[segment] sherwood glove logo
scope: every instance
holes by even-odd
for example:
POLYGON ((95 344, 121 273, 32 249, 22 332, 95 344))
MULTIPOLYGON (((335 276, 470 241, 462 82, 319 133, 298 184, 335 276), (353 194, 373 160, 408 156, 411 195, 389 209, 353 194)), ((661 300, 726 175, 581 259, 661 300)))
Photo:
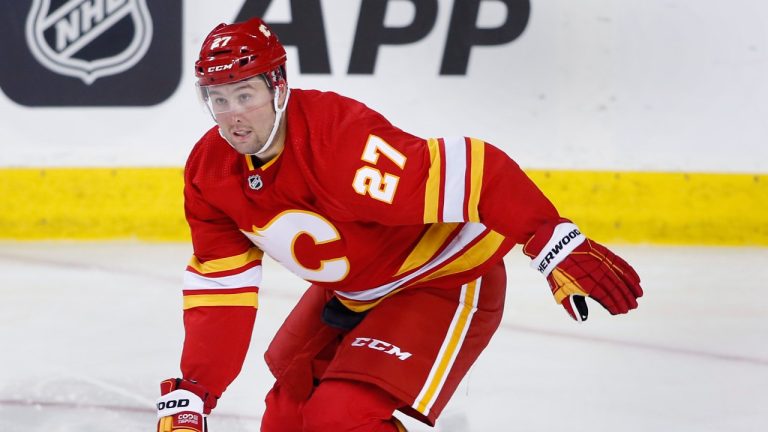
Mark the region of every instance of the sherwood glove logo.
MULTIPOLYGON (((543 260, 538 264, 538 270, 543 273, 549 265, 565 247, 567 245, 573 240, 577 239, 581 234, 578 229, 573 229, 564 236, 555 244, 551 248, 546 254, 543 260)), ((568 252, 569 254, 571 250, 569 248, 568 252)))
POLYGON ((190 403, 189 399, 180 399, 176 400, 162 401, 157 404, 158 411, 159 410, 178 408, 188 407, 190 403))
POLYGON ((130 69, 144 57, 152 40, 153 24, 144 0, 102 0, 93 2, 86 0, 71 0, 51 11, 51 0, 34 0, 26 22, 26 41, 34 57, 44 66, 50 70, 60 74, 79 78, 88 86, 100 77, 118 74, 130 69), (106 44, 99 44, 100 37, 108 32, 121 33, 114 39, 120 43, 106 44), (131 31, 121 30, 122 26, 131 31))
POLYGON ((557 224, 554 229, 550 238, 530 264, 532 268, 536 269, 545 276, 549 276, 553 268, 562 262, 574 250, 586 240, 586 237, 582 234, 575 224, 568 222, 557 224))
POLYGON ((5 94, 16 103, 28 106, 145 106, 157 104, 171 96, 181 79, 182 37, 182 0, 148 1, 144 0, 15 0, 0 2, 0 34, 5 56, 13 61, 0 62, 0 86, 5 94))

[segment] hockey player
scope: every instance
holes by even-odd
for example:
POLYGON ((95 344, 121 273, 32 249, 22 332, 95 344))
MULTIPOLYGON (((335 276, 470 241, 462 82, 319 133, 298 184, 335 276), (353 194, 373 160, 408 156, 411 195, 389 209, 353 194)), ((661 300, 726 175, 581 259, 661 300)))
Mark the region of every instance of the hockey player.
POLYGON ((158 431, 202 431, 206 417, 243 366, 256 315, 264 252, 311 284, 272 340, 264 357, 276 380, 267 396, 261 431, 404 431, 392 412, 399 411, 433 426, 466 372, 486 346, 501 321, 506 286, 503 256, 517 243, 548 282, 555 299, 575 321, 587 319, 586 297, 592 298, 614 315, 634 309, 642 292, 637 274, 624 260, 582 234, 572 222, 561 217, 551 203, 508 156, 494 146, 475 138, 419 138, 401 130, 361 103, 334 93, 288 88, 284 47, 260 18, 217 27, 205 38, 196 67, 198 92, 216 123, 192 149, 185 170, 185 209, 195 252, 185 272, 183 297, 185 336, 181 361, 182 378, 164 380, 158 405, 158 431))

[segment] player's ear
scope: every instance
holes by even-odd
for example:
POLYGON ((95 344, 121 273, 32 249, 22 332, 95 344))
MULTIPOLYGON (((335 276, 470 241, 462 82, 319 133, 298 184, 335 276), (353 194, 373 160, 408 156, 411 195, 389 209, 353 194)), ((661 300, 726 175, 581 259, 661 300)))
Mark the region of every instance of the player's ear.
POLYGON ((287 95, 287 91, 288 87, 287 83, 285 79, 280 79, 277 84, 278 92, 279 90, 278 103, 280 107, 284 106, 287 95))

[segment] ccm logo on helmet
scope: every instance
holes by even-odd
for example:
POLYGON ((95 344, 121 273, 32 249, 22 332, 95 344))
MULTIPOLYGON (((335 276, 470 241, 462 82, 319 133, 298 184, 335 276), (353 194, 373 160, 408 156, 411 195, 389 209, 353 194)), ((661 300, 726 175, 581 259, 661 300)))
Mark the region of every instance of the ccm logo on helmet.
POLYGON ((158 410, 170 409, 177 408, 183 408, 189 406, 190 402, 189 399, 179 399, 177 400, 172 400, 159 402, 157 405, 158 410))
POLYGON ((234 64, 230 64, 214 66, 210 67, 207 68, 207 72, 215 72, 232 69, 233 65, 234 64))

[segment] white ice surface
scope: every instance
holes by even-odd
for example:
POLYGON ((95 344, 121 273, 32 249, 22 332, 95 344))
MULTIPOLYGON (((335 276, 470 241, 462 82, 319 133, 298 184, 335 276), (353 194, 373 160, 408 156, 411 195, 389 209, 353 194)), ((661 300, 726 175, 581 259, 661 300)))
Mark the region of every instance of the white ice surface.
MULTIPOLYGON (((768 303, 765 285, 768 280, 768 249, 617 246, 613 248, 633 263, 643 278, 646 294, 639 309, 626 316, 611 317, 592 302, 590 320, 583 324, 572 323, 550 297, 545 283, 516 250, 508 258, 509 286, 505 316, 500 330, 456 393, 437 426, 437 431, 565 431, 573 432, 656 431, 765 431, 768 424, 768 303)), ((177 375, 182 335, 180 294, 181 274, 189 255, 189 246, 179 244, 103 243, 3 243, 0 252, 0 432, 151 431, 156 423, 153 407, 159 380, 177 375)), ((254 339, 243 371, 224 396, 209 423, 212 432, 258 431, 264 395, 273 382, 261 358, 267 343, 306 285, 268 260, 254 339)), ((406 419, 410 431, 429 431, 428 427, 406 419)))

